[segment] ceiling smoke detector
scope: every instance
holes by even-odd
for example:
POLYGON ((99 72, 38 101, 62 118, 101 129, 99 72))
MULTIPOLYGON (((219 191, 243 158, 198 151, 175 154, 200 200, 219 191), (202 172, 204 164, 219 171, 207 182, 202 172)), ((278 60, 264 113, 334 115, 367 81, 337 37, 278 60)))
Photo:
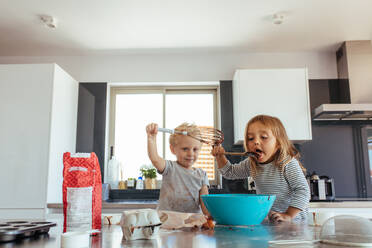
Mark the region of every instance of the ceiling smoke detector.
POLYGON ((272 20, 273 18, 273 23, 278 25, 283 23, 284 15, 279 13, 277 13, 273 15, 272 20))
POLYGON ((55 17, 46 15, 41 15, 40 18, 43 23, 48 27, 53 29, 57 28, 57 19, 55 17))

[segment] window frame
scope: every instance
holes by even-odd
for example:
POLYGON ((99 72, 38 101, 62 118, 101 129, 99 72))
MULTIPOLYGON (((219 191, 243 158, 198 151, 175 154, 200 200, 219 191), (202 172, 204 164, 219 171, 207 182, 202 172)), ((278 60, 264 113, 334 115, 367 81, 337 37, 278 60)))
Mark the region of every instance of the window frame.
POLYGON ((372 197, 372 178, 370 173, 371 169, 371 165, 370 164, 371 159, 369 155, 368 132, 368 130, 372 130, 372 125, 362 125, 359 127, 360 137, 359 135, 360 141, 355 143, 359 145, 359 148, 356 148, 356 151, 360 151, 358 155, 359 157, 360 155, 359 166, 359 170, 357 168, 357 173, 359 172, 360 178, 361 179, 357 181, 362 184, 361 187, 360 197, 372 197))
MULTIPOLYGON (((162 94, 163 98, 163 114, 162 123, 159 123, 160 126, 164 126, 166 118, 166 94, 177 94, 181 93, 192 94, 198 94, 213 93, 213 108, 214 128, 221 129, 220 122, 220 108, 218 107, 220 103, 220 88, 219 83, 215 85, 190 85, 168 86, 148 86, 150 85, 142 86, 141 85, 135 86, 122 86, 124 85, 117 86, 111 85, 110 90, 110 100, 109 107, 110 105, 109 116, 109 127, 108 144, 107 149, 109 152, 111 147, 114 147, 115 143, 115 125, 116 95, 121 94, 150 94, 157 93, 162 94)), ((209 180, 210 185, 217 185, 221 183, 218 174, 216 161, 214 164, 214 180, 209 180)), ((162 148, 163 158, 165 158, 166 152, 167 147, 165 147, 166 141, 166 135, 162 134, 163 147, 162 148)), ((111 156, 109 153, 108 160, 109 160, 111 156)))

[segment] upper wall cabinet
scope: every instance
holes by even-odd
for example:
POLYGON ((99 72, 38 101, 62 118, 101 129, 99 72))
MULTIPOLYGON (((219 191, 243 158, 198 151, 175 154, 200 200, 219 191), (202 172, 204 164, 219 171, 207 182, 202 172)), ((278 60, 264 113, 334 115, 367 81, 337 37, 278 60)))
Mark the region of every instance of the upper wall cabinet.
POLYGON ((244 139, 244 130, 247 123, 252 117, 261 114, 269 115, 277 117, 281 120, 285 127, 290 140, 297 142, 312 140, 311 125, 311 117, 309 103, 309 95, 307 69, 303 68, 296 68, 294 69, 249 69, 237 70, 234 76, 233 87, 234 134, 234 139, 235 143, 242 143, 244 139))

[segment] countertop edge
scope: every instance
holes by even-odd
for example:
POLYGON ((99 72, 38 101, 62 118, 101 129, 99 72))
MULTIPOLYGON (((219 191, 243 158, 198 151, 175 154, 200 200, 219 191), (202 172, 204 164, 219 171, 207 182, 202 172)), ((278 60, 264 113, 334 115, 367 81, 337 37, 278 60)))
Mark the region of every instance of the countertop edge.
MULTIPOLYGON (((366 208, 372 208, 372 201, 344 201, 340 202, 309 202, 309 208, 366 208)), ((157 208, 157 200, 151 201, 126 201, 124 200, 119 202, 102 202, 102 209, 124 209, 145 208, 157 208)), ((48 203, 46 208, 55 209, 63 208, 63 203, 48 203)))
MULTIPOLYGON (((157 206, 157 201, 141 202, 137 202, 129 201, 131 202, 126 202, 122 201, 124 202, 102 202, 102 208, 105 209, 127 209, 146 208, 156 208, 157 206)), ((48 203, 47 206, 47 208, 52 209, 59 209, 63 208, 63 204, 61 203, 48 203)))

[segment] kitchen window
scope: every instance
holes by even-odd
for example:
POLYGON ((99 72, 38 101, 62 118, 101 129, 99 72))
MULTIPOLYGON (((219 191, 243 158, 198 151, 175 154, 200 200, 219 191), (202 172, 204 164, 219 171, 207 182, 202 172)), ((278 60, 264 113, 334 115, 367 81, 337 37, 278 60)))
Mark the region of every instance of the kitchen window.
MULTIPOLYGON (((140 176, 140 167, 152 164, 147 155, 147 137, 145 129, 146 125, 152 122, 158 123, 159 127, 174 128, 184 122, 193 123, 199 126, 217 127, 217 85, 211 86, 187 86, 177 87, 173 86, 161 87, 111 87, 110 126, 110 136, 109 145, 113 148, 115 157, 120 161, 122 170, 119 177, 123 180, 130 178, 136 178, 140 176)), ((198 160, 193 166, 201 168, 207 172, 211 184, 216 183, 215 159, 210 155, 211 147, 203 144, 198 160)), ((174 160, 176 159, 169 149, 169 134, 160 133, 159 131, 157 141, 159 155, 168 160, 174 160)), ((159 173, 157 179, 161 179, 159 173)))

